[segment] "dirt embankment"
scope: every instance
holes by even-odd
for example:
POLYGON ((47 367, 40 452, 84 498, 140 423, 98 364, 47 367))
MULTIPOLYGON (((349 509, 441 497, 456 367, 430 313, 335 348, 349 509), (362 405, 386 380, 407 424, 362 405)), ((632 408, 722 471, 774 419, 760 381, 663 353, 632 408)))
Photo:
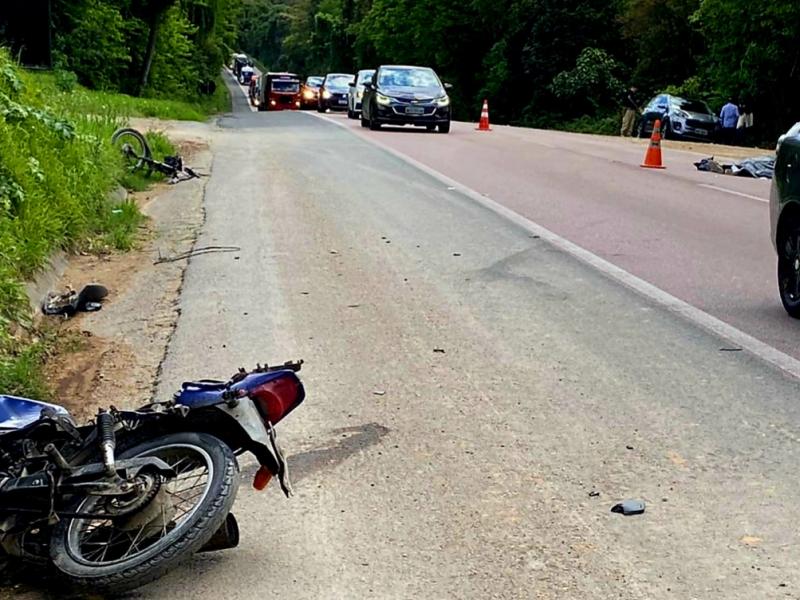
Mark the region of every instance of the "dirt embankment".
MULTIPOLYGON (((57 401, 65 406, 82 422, 92 417, 100 406, 114 405, 120 408, 130 408, 150 401, 161 363, 179 312, 178 301, 186 260, 154 264, 156 260, 191 250, 197 232, 203 221, 203 196, 206 179, 202 178, 171 185, 162 182, 150 190, 132 195, 147 219, 141 230, 137 248, 129 253, 100 256, 73 256, 59 286, 63 290, 68 284, 77 290, 87 283, 100 283, 109 288, 109 296, 99 312, 81 314, 57 326, 59 334, 65 341, 48 365, 48 377, 56 392, 57 401)), ((209 126, 155 123, 150 121, 134 124, 138 129, 161 129, 178 145, 186 163, 200 173, 210 174, 211 158, 208 142, 211 130, 209 126)))

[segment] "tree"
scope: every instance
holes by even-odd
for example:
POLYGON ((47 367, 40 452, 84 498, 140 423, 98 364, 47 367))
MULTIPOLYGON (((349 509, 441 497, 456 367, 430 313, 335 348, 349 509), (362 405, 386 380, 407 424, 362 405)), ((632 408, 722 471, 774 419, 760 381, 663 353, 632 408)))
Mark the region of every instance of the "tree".
POLYGON ((137 89, 137 95, 141 95, 147 86, 149 75, 156 49, 159 29, 163 20, 166 16, 168 11, 177 0, 142 0, 140 8, 142 19, 146 24, 148 28, 148 34, 145 52, 137 89))

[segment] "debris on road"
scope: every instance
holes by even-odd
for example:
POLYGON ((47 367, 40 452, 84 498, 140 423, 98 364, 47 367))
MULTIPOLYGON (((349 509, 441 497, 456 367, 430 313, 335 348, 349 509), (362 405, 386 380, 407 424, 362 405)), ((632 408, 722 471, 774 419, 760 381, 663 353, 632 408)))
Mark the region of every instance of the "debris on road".
POLYGON ((82 291, 78 292, 71 288, 66 291, 59 294, 51 292, 47 296, 42 305, 42 312, 47 315, 60 315, 68 318, 79 312, 92 312, 102 309, 102 300, 106 298, 108 294, 108 289, 100 284, 90 284, 83 287, 82 291))
POLYGON ((434 354, 435 353, 445 353, 445 351, 443 348, 439 348, 437 347, 433 349, 434 354))
POLYGON ((761 178, 772 179, 774 172, 775 160, 775 156, 762 156, 743 159, 735 163, 725 164, 718 162, 712 156, 693 163, 698 171, 712 172, 718 174, 724 174, 755 178, 761 178))
POLYGON ((158 259, 153 264, 155 265, 187 259, 198 255, 216 253, 228 253, 241 251, 240 246, 224 246, 214 245, 197 248, 169 257, 165 257, 161 255, 160 250, 158 259))
POLYGON ((622 514, 628 516, 641 514, 645 512, 645 502, 640 500, 626 500, 617 504, 611 508, 611 512, 622 514))
POLYGON ((373 393, 374 395, 381 396, 385 395, 386 392, 382 390, 374 390, 373 393))
POLYGON ((738 352, 742 351, 742 348, 726 347, 724 347, 719 349, 720 352, 738 352))
POLYGON ((598 497, 600 496, 600 492, 595 490, 592 491, 588 493, 589 497, 598 497))

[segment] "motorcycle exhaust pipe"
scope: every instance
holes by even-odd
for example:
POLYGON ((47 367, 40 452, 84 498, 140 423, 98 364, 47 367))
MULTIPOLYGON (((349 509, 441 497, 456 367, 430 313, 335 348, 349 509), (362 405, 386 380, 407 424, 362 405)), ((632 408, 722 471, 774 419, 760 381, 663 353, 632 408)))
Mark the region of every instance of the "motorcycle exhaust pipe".
POLYGON ((198 552, 210 552, 234 548, 238 546, 240 537, 238 524, 233 514, 229 513, 225 520, 213 536, 198 552))

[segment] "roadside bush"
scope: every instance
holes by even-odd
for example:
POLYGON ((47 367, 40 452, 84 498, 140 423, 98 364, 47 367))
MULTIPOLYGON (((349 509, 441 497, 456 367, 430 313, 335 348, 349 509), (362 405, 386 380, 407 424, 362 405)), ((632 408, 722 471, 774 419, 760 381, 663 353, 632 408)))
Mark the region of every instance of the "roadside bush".
POLYGON ((60 91, 68 93, 74 91, 77 85, 78 81, 77 75, 74 72, 66 70, 56 70, 54 73, 54 81, 56 86, 60 91))
POLYGON ((122 122, 112 117, 98 115, 96 111, 73 113, 60 101, 73 95, 52 89, 44 92, 36 87, 36 77, 18 71, 5 51, 0 50, 0 392, 41 393, 41 381, 28 380, 41 357, 41 351, 30 345, 25 329, 29 324, 28 304, 23 282, 44 265, 52 252, 58 249, 79 249, 106 250, 129 247, 140 217, 134 207, 114 208, 106 200, 109 191, 124 174, 121 158, 110 142, 111 133, 122 122))

